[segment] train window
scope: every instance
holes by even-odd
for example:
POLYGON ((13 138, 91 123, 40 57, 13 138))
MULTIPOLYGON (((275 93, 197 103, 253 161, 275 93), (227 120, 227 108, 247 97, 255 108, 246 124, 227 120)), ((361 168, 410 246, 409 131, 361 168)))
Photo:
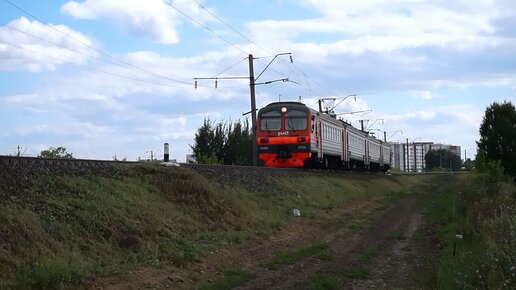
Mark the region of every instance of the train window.
POLYGON ((295 110, 289 110, 285 115, 285 126, 286 130, 306 130, 307 126, 307 114, 305 111, 295 110))
POLYGON ((267 131, 274 130, 280 130, 281 128, 281 113, 278 111, 268 111, 270 112, 265 112, 261 114, 261 122, 260 126, 261 130, 269 130, 267 131))

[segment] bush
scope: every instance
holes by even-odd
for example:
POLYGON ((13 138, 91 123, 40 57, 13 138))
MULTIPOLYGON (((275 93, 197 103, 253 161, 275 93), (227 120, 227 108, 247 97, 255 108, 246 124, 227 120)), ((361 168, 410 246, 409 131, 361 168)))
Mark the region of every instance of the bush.
POLYGON ((513 183, 506 180, 500 175, 500 167, 493 163, 489 168, 489 173, 478 174, 467 180, 460 196, 466 209, 466 215, 464 225, 466 242, 463 262, 469 266, 462 266, 462 275, 457 275, 459 281, 464 281, 456 286, 489 289, 516 289, 516 202, 516 188, 513 183))

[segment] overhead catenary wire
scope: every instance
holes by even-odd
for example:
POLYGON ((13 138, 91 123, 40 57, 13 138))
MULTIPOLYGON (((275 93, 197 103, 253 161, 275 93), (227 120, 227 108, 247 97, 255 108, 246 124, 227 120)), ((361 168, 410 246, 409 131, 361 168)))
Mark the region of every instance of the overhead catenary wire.
POLYGON ((248 53, 238 46, 225 38, 211 29, 210 28, 186 13, 175 6, 170 2, 165 1, 167 0, 162 0, 163 4, 164 3, 186 17, 191 21, 202 27, 206 30, 214 35, 218 38, 245 54, 249 54, 248 53))
MULTIPOLYGON (((191 21, 196 24, 197 24, 220 39, 244 53, 247 53, 230 41, 226 39, 211 29, 183 11, 179 9, 169 2, 162 0, 165 4, 169 6, 186 17, 191 21)), ((200 8, 205 10, 217 20, 247 41, 255 45, 268 53, 272 53, 271 52, 250 39, 216 15, 210 11, 205 7, 198 2, 199 1, 193 0, 200 8)), ((297 81, 291 81, 301 87, 314 94, 318 94, 309 87, 305 87, 297 81)), ((290 78, 285 73, 280 72, 273 68, 269 69, 277 73, 285 78, 290 78)), ((256 58, 261 64, 266 64, 259 59, 260 58, 256 58)), ((214 76, 215 77, 221 73, 214 76)), ((229 67, 232 68, 233 66, 229 67)))
MULTIPOLYGON (((45 21, 9 0, 3 0, 5 2, 29 16, 39 21, 54 30, 72 40, 98 53, 116 61, 122 64, 127 68, 165 79, 175 82, 190 85, 194 85, 193 83, 175 79, 153 72, 143 68, 139 67, 101 50, 70 35, 51 25, 45 21)), ((243 49, 232 42, 226 39, 208 27, 186 13, 165 0, 162 0, 166 5, 172 8, 186 17, 191 21, 197 24, 217 37, 243 53, 247 54, 243 49)), ((241 33, 226 22, 203 6, 199 4, 199 2, 194 0, 199 6, 220 22, 247 41, 269 53, 271 52, 250 39, 241 33)), ((301 84, 299 80, 292 82, 315 95, 322 95, 311 88, 308 82, 306 86, 301 84)), ((317 82, 293 63, 291 63, 295 69, 299 70, 301 74, 322 88, 325 88, 317 82)), ((289 76, 272 68, 269 69, 288 79, 289 76)), ((335 93, 328 90, 333 95, 339 95, 335 93)), ((258 58, 256 59, 263 64, 265 64, 258 58)), ((236 64, 228 68, 229 69, 237 65, 236 64)), ((116 63, 110 61, 111 65, 116 63)), ((215 76, 222 74, 224 71, 215 76)), ((67 49, 74 51, 68 47, 67 49)))
POLYGON ((268 50, 255 42, 236 29, 228 23, 219 17, 204 6, 197 1, 198 0, 193 0, 200 8, 204 10, 208 13, 218 21, 227 27, 235 33, 237 34, 248 42, 255 45, 256 47, 260 48, 264 51, 270 53, 268 50))
POLYGON ((77 63, 72 61, 59 58, 36 51, 29 48, 25 47, 0 39, 0 42, 13 47, 24 50, 50 58, 60 62, 62 62, 74 65, 78 67, 86 69, 91 71, 97 73, 113 76, 130 80, 138 82, 161 86, 172 87, 186 88, 190 88, 190 86, 187 87, 185 86, 168 84, 164 83, 159 83, 151 81, 145 80, 140 79, 122 75, 92 67, 87 65, 77 63))
POLYGON ((51 25, 42 19, 33 14, 9 0, 3 0, 8 4, 29 16, 39 21, 48 27, 70 39, 84 46, 105 56, 115 60, 121 63, 130 68, 135 69, 139 71, 169 80, 175 82, 190 85, 194 84, 189 82, 171 78, 167 76, 164 76, 132 64, 122 59, 105 52, 83 41, 72 36, 68 33, 64 32, 52 25, 51 25))
POLYGON ((241 63, 247 59, 247 57, 244 58, 234 64, 230 66, 218 73, 211 77, 211 78, 215 78, 220 75, 236 66, 237 65, 241 63))
MULTIPOLYGON (((272 52, 266 48, 265 48, 249 38, 232 26, 212 12, 203 5, 196 0, 193 0, 200 8, 204 10, 221 23, 248 42, 252 44, 266 52, 272 54, 272 52)), ((310 80, 321 88, 325 88, 320 83, 316 81, 297 66, 291 61, 290 64, 297 70, 306 78, 310 80)), ((297 81, 299 82, 295 82, 297 85, 316 95, 321 94, 314 91, 307 82, 307 86, 306 87, 300 84, 300 80, 297 81)), ((289 77, 284 74, 278 71, 271 67, 271 70, 285 77, 289 77)), ((326 88, 327 92, 332 95, 340 95, 336 93, 326 88)), ((281 59, 279 60, 286 63, 286 61, 281 59)), ((258 60, 260 58, 254 58, 258 60)), ((274 55, 270 56, 273 57, 274 55)))
POLYGON ((118 66, 126 68, 125 67, 119 63, 112 61, 100 58, 100 57, 75 49, 63 45, 49 40, 35 35, 19 29, 11 26, 7 24, 8 25, 2 26, 9 29, 10 29, 19 33, 21 33, 49 44, 69 50, 82 55, 112 64, 118 66))

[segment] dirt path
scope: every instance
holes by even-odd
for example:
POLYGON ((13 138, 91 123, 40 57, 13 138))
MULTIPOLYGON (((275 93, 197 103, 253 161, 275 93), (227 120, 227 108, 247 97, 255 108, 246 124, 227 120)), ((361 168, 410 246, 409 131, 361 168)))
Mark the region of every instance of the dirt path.
POLYGON ((277 231, 268 237, 251 239, 239 245, 229 246, 207 256, 202 262, 189 264, 183 268, 168 266, 160 269, 146 268, 132 273, 124 279, 118 278, 106 278, 96 281, 87 287, 93 289, 193 289, 203 285, 208 285, 222 276, 221 269, 228 267, 238 269, 253 274, 253 279, 234 289, 310 289, 315 283, 323 281, 320 277, 331 280, 327 289, 421 288, 418 284, 420 273, 427 271, 432 259, 433 248, 418 240, 416 233, 423 230, 420 210, 416 205, 416 195, 401 199, 385 210, 378 201, 352 201, 342 208, 334 209, 315 219, 298 219, 295 223, 277 231), (262 265, 274 258, 277 253, 284 253, 315 244, 325 244, 327 255, 302 257, 294 262, 278 266, 271 270, 262 265))

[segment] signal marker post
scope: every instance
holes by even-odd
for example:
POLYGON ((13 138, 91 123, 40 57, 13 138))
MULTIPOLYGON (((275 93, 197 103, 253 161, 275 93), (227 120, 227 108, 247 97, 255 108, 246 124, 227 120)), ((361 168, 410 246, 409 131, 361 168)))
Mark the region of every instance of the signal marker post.
POLYGON ((164 162, 169 162, 169 143, 164 143, 164 162))

